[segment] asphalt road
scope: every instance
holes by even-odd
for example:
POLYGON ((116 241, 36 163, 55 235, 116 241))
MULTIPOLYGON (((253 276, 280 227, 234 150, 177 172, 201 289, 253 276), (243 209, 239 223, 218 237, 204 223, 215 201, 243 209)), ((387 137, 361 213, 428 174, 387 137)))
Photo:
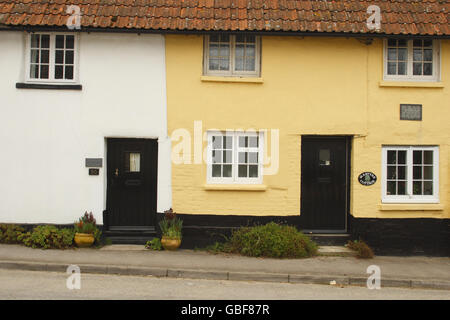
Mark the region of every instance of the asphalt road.
POLYGON ((236 300, 240 299, 261 300, 304 300, 326 299, 331 300, 339 299, 388 300, 392 299, 435 300, 450 300, 450 291, 440 290, 405 289, 397 288, 382 288, 378 290, 370 290, 364 287, 356 287, 352 286, 342 287, 319 285, 279 283, 270 283, 243 281, 227 281, 205 280, 179 279, 113 275, 81 274, 81 288, 69 290, 66 285, 68 275, 63 273, 13 270, 0 270, 0 299, 4 300, 13 299, 118 299, 137 299, 164 300, 170 299, 191 300, 201 299, 210 300, 236 300))

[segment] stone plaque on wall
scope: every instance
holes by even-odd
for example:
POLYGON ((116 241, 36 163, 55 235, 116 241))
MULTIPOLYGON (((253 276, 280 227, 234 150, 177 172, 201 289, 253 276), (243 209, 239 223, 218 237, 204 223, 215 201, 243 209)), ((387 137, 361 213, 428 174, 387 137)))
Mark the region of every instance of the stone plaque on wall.
POLYGON ((400 120, 412 120, 421 121, 422 119, 422 105, 420 104, 401 104, 400 107, 400 120))
POLYGON ((89 167, 100 168, 102 167, 102 158, 86 158, 85 161, 85 166, 89 168, 89 167))

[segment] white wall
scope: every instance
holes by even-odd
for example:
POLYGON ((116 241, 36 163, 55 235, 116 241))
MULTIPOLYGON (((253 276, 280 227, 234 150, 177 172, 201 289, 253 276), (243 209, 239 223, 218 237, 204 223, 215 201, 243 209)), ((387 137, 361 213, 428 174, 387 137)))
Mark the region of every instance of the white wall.
POLYGON ((158 213, 171 207, 171 183, 170 140, 167 136, 165 63, 164 38, 160 35, 148 35, 97 33, 80 33, 79 38, 79 80, 83 87, 82 91, 60 90, 16 89, 15 83, 24 81, 24 52, 26 32, 0 32, 0 223, 54 223, 59 224, 72 223, 86 211, 92 211, 101 225, 102 213, 106 205, 106 150, 105 137, 159 138, 158 201, 158 213), (84 160, 88 158, 103 158, 103 165, 98 176, 89 176, 84 160))

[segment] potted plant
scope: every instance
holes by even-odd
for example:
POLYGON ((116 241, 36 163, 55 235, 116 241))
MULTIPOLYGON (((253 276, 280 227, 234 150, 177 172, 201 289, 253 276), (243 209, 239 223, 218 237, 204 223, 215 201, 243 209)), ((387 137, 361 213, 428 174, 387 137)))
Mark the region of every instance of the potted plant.
POLYGON ((161 244, 165 250, 175 250, 181 245, 182 233, 182 224, 183 224, 182 220, 176 217, 176 213, 173 212, 172 208, 164 212, 165 215, 163 219, 159 224, 162 233, 161 244))
POLYGON ((75 234, 74 238, 75 244, 79 247, 91 247, 95 240, 95 236, 97 229, 96 225, 96 221, 93 216, 92 212, 88 213, 86 212, 79 220, 78 222, 75 222, 74 226, 75 234))

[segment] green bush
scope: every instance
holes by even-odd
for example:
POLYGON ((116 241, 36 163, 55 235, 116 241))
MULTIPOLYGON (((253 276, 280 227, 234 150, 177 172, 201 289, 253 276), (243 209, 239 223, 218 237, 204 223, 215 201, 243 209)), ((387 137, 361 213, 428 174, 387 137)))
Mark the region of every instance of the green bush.
POLYGON ((55 226, 49 225, 42 225, 34 228, 32 232, 28 232, 23 234, 19 236, 19 240, 23 242, 26 246, 34 248, 40 248, 47 249, 51 248, 62 249, 72 246, 74 235, 74 230, 66 228, 59 229, 55 226))
POLYGON ((365 259, 369 259, 374 257, 374 254, 372 250, 364 241, 359 240, 355 240, 353 241, 348 241, 347 246, 350 249, 356 251, 357 255, 355 255, 359 258, 365 259))
POLYGON ((162 246, 161 241, 159 238, 154 238, 150 241, 147 241, 145 247, 147 249, 156 250, 158 251, 162 250, 162 246))
POLYGON ((21 243, 21 241, 17 238, 25 232, 24 228, 17 225, 11 224, 0 224, 0 243, 13 244, 21 243))
POLYGON ((252 227, 243 227, 233 232, 230 239, 224 245, 224 252, 238 253, 247 256, 258 257, 289 258, 300 258, 311 257, 317 253, 317 245, 306 236, 300 232, 293 226, 281 225, 271 222, 265 225, 252 227))

